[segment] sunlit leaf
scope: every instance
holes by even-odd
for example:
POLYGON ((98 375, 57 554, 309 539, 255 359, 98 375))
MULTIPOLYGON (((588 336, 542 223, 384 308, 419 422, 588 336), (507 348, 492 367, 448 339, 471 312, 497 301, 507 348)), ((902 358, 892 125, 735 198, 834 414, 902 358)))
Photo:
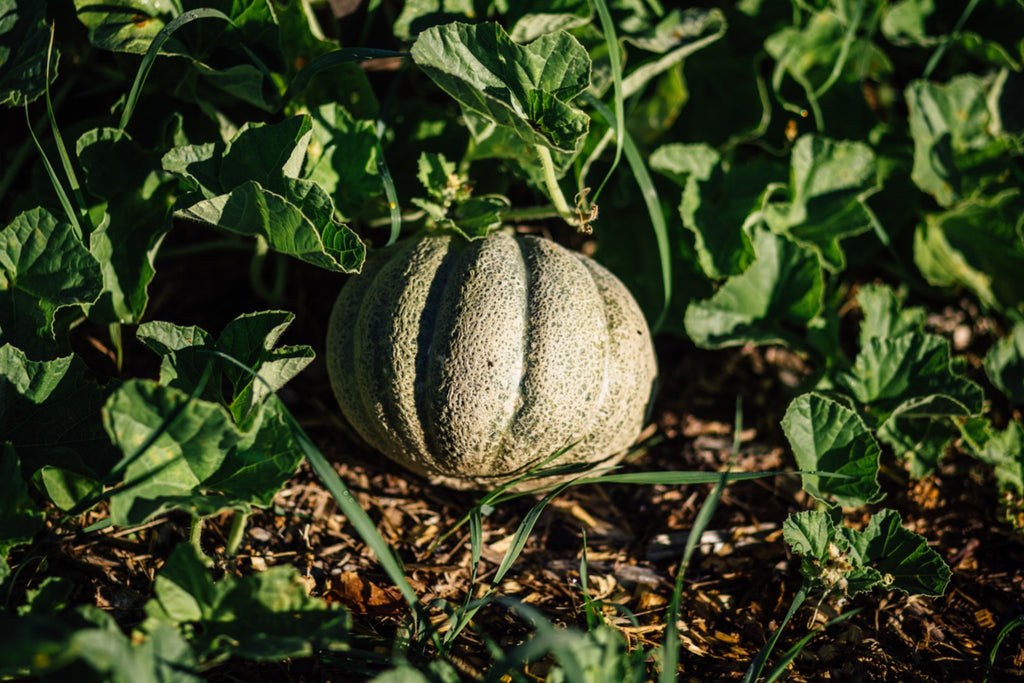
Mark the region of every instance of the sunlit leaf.
POLYGON ((349 635, 349 618, 347 612, 310 595, 296 568, 286 565, 272 567, 265 571, 242 577, 227 574, 217 582, 213 580, 207 567, 190 545, 180 545, 171 554, 154 580, 154 598, 146 604, 147 619, 143 626, 146 632, 151 632, 168 623, 191 633, 192 644, 201 660, 207 664, 221 661, 231 656, 258 661, 275 661, 291 657, 311 656, 315 651, 347 648, 349 635))
POLYGON ((320 185, 300 177, 312 133, 309 116, 296 116, 274 125, 246 124, 230 143, 175 147, 163 157, 163 167, 191 183, 195 189, 190 200, 185 198, 175 214, 247 236, 264 238, 272 249, 329 270, 348 272, 359 271, 365 256, 365 245, 347 225, 337 220, 331 196, 320 185))
POLYGON ((499 25, 491 23, 474 25, 454 23, 428 29, 420 34, 410 51, 418 67, 462 105, 515 132, 520 139, 528 144, 540 144, 566 152, 573 151, 588 130, 589 118, 569 103, 589 85, 591 63, 588 53, 573 37, 563 32, 547 34, 524 47, 514 43, 499 25))
POLYGON ((892 510, 883 510, 873 515, 863 531, 837 525, 825 511, 810 511, 791 515, 784 524, 785 538, 795 552, 803 556, 802 570, 807 578, 829 589, 849 596, 873 589, 896 590, 913 595, 942 595, 952 574, 940 555, 928 547, 925 538, 902 527, 899 514, 892 510))
POLYGON ((812 250, 797 244, 785 237, 759 229, 755 233, 753 243, 756 259, 742 274, 729 278, 711 298, 691 303, 686 312, 685 323, 687 334, 699 345, 714 348, 754 343, 800 343, 800 333, 822 309, 823 281, 818 258, 812 250))
POLYGON ((782 427, 796 457, 804 490, 819 499, 845 506, 855 507, 878 501, 882 497, 877 479, 879 464, 880 448, 863 421, 854 410, 826 396, 818 394, 803 394, 791 402, 782 421, 782 427), (828 474, 839 474, 845 477, 829 477, 828 474))
POLYGON ((1019 277, 1020 265, 1024 259, 1024 196, 1017 190, 1007 190, 993 197, 972 198, 943 213, 928 215, 916 231, 914 241, 914 260, 921 272, 931 284, 944 287, 963 286, 971 290, 985 305, 998 310, 1024 310, 1024 279, 1019 277))
POLYGON ((71 225, 56 218, 44 209, 38 208, 20 214, 7 226, 0 231, 0 340, 14 344, 35 358, 49 358, 58 346, 54 331, 55 314, 60 308, 92 303, 99 296, 102 286, 101 266, 75 235, 71 225))
POLYGON ((1024 322, 1017 322, 1008 335, 997 341, 988 352, 985 357, 985 367, 986 373, 992 383, 1006 395, 1014 403, 1024 405, 1024 322))
POLYGON ((972 74, 962 74, 943 84, 920 80, 914 81, 906 88, 905 96, 909 110, 910 131, 914 142, 913 180, 921 189, 935 197, 940 205, 949 207, 995 181, 1004 170, 1011 143, 994 128, 985 79, 972 74))
POLYGON ((274 404, 269 404, 257 413, 246 431, 239 429, 226 409, 219 404, 191 397, 184 392, 146 380, 131 380, 118 389, 103 408, 103 425, 126 458, 133 457, 124 472, 125 487, 111 496, 111 518, 119 525, 140 524, 158 514, 175 509, 189 510, 193 515, 204 517, 229 509, 248 511, 253 505, 267 506, 281 486, 294 472, 302 457, 274 404), (135 458, 136 452, 162 427, 162 431, 153 444, 135 458))
POLYGON ((799 242, 814 246, 821 255, 823 264, 830 270, 841 270, 845 264, 845 256, 839 243, 842 239, 867 231, 871 226, 871 217, 863 200, 876 190, 874 154, 869 146, 861 142, 837 141, 814 135, 806 135, 798 139, 792 150, 790 194, 789 202, 770 202, 765 209, 765 221, 773 230, 787 234, 799 242))

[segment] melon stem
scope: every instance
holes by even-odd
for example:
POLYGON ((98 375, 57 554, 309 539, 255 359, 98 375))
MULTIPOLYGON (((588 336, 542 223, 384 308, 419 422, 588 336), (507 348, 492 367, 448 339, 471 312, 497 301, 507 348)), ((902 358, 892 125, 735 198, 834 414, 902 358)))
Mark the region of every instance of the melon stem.
POLYGON ((574 212, 569 206, 563 194, 556 175, 554 164, 550 151, 546 146, 538 144, 535 148, 541 163, 544 180, 549 196, 556 211, 569 225, 578 226, 579 222, 574 212))

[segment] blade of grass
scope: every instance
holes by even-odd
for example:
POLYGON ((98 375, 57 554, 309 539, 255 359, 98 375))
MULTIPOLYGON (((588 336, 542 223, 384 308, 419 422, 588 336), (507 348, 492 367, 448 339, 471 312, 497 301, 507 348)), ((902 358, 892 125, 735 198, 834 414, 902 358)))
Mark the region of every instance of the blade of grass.
POLYGON ((282 402, 281 408, 285 421, 297 443, 320 480, 332 495, 355 530, 377 557, 381 565, 391 580, 400 591, 413 614, 420 624, 430 623, 416 593, 407 579, 400 561, 387 543, 380 535, 371 519, 355 499, 351 492, 282 402))
POLYGON ((586 618, 588 630, 592 630, 602 623, 602 621, 591 597, 589 589, 589 580, 587 566, 587 550, 586 533, 584 528, 582 535, 582 551, 579 570, 580 588, 584 601, 584 610, 586 618))
POLYGON ((133 113, 143 86, 154 61, 163 45, 175 31, 193 21, 205 18, 218 18, 233 26, 235 25, 229 16, 218 10, 210 8, 198 8, 183 13, 167 24, 157 33, 144 56, 126 102, 119 124, 120 131, 125 131, 133 113))
POLYGON ((380 140, 378 137, 377 148, 377 169, 384 189, 389 211, 390 227, 390 233, 386 246, 392 246, 397 240, 400 234, 402 219, 401 212, 398 202, 397 192, 384 155, 380 140))
POLYGON ((783 620, 762 649, 751 663, 744 676, 743 683, 754 683, 760 676, 765 664, 781 634, 789 622, 806 599, 808 594, 808 585, 804 581, 795 596, 783 620))
POLYGON ((821 634, 830 627, 854 616, 863 610, 859 608, 837 617, 827 622, 822 628, 814 630, 808 633, 803 637, 788 650, 765 679, 765 683, 772 683, 782 677, 790 663, 799 655, 809 642, 821 634))
POLYGON ((993 668, 998 650, 1005 639, 1014 629, 1024 625, 1024 615, 1017 617, 1005 625, 1000 631, 990 652, 988 661, 986 667, 986 674, 983 683, 988 683, 992 668, 993 668))
MULTIPOLYGON (((76 201, 81 223, 88 229, 86 233, 91 233, 87 207, 82 190, 56 120, 54 107, 49 88, 55 29, 52 24, 46 58, 46 72, 47 76, 44 80, 44 92, 47 115, 54 140, 67 182, 76 201)), ((78 229, 82 231, 82 224, 78 229)))
POLYGON ((615 133, 616 146, 615 152, 611 166, 595 192, 591 201, 595 204, 601 192, 620 162, 623 148, 624 134, 624 102, 621 58, 615 25, 605 0, 592 0, 600 20, 601 30, 604 35, 609 55, 609 64, 612 74, 613 81, 615 133))
POLYGON ((726 482, 743 481, 765 478, 791 473, 779 471, 751 472, 736 472, 730 471, 720 472, 682 471, 660 471, 656 472, 641 472, 603 475, 575 482, 579 485, 583 484, 602 483, 684 485, 713 484, 724 478, 726 482))
POLYGON ((946 35, 931 56, 925 67, 922 76, 925 80, 929 79, 941 60, 952 41, 958 37, 961 30, 976 7, 979 3, 979 0, 971 0, 964 9, 959 18, 952 31, 946 35))
POLYGON ((84 235, 77 211, 75 210, 67 193, 52 164, 46 154, 32 127, 27 104, 24 108, 27 127, 42 161, 45 169, 66 217, 79 241, 84 241, 84 235))
MULTIPOLYGON (((623 131, 622 142, 625 153, 635 179, 640 189, 654 229, 659 253, 664 297, 662 309, 653 327, 655 332, 663 325, 671 302, 672 278, 671 256, 667 224, 663 215, 659 197, 642 155, 627 132, 623 131)), ((616 126, 614 115, 605 104, 587 93, 583 95, 610 128, 616 126)))

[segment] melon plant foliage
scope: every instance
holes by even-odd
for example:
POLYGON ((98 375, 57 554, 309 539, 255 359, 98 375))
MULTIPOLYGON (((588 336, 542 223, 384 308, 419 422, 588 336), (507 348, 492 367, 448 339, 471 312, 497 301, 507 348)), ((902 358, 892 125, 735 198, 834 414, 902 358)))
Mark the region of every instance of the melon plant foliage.
MULTIPOLYGON (((916 479, 934 472, 953 451, 975 458, 998 488, 1010 528, 1024 506, 1024 108, 1024 13, 1019 2, 935 3, 926 0, 711 3, 686 9, 655 1, 337 3, 312 0, 0 0, 0 594, 0 676, 61 676, 75 666, 112 680, 194 680, 231 658, 277 662, 356 646, 350 613, 303 590, 299 570, 289 565, 242 577, 213 572, 199 542, 204 520, 234 518, 224 555, 236 549, 250 512, 269 508, 306 457, 401 591, 436 658, 414 672, 405 651, 371 664, 396 680, 450 680, 456 675, 401 566, 350 494, 329 478, 288 409, 289 383, 323 352, 323 339, 296 345, 281 342, 297 314, 281 295, 290 268, 322 272, 326 300, 364 268, 368 255, 428 230, 452 240, 479 240, 503 227, 529 226, 578 245, 592 232, 596 258, 631 289, 654 333, 711 351, 781 345, 811 369, 779 417, 778 430, 815 510, 796 512, 784 524, 784 540, 800 558, 804 589, 843 599, 874 589, 937 597, 945 592, 951 569, 886 503, 879 470, 886 461, 916 479), (71 601, 74 586, 41 561, 55 538, 185 519, 193 525, 193 540, 168 551, 141 618, 126 626, 94 605, 71 601), (204 301, 217 315, 159 320, 162 267, 197 251, 219 250, 251 272, 250 294, 267 303, 255 312, 235 301, 204 301), (988 320, 990 342, 966 355, 936 319, 943 309, 966 301, 988 320), (103 369, 83 349, 94 342, 110 351, 103 369), (861 527, 846 525, 842 511, 865 509, 861 527)), ((556 632, 528 606, 518 607, 550 644, 493 656, 495 677, 545 653, 554 655, 553 680, 575 680, 587 670, 640 681, 645 659, 608 626, 556 632)), ((504 575, 540 513, 559 488, 532 510, 498 574, 504 575)), ((682 483, 679 475, 627 472, 606 481, 682 483)), ((469 602, 449 616, 453 641, 480 607, 469 602)), ((469 513, 471 539, 479 540, 480 518, 492 497, 469 513)), ((673 641, 656 655, 671 666, 680 646, 673 641)))

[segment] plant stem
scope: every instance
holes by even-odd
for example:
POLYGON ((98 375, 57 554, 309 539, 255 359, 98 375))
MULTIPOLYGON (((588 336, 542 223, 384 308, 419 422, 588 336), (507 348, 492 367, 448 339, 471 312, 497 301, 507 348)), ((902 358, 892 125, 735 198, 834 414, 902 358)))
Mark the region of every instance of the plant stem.
POLYGON ((235 557, 243 539, 246 526, 250 513, 236 512, 233 518, 225 549, 225 555, 228 557, 235 557))
POLYGON ((534 146, 543 168, 545 184, 553 205, 558 214, 570 225, 577 226, 579 222, 565 199, 557 179, 553 161, 549 148, 539 144, 534 146))
POLYGON ((110 338, 116 354, 116 368, 119 375, 123 369, 124 351, 122 327, 121 322, 114 322, 109 324, 108 329, 110 338))
POLYGON ((197 516, 193 516, 190 528, 189 541, 191 545, 195 548, 197 555, 203 562, 207 566, 213 566, 213 561, 204 552, 202 546, 202 533, 204 521, 202 517, 197 516))

